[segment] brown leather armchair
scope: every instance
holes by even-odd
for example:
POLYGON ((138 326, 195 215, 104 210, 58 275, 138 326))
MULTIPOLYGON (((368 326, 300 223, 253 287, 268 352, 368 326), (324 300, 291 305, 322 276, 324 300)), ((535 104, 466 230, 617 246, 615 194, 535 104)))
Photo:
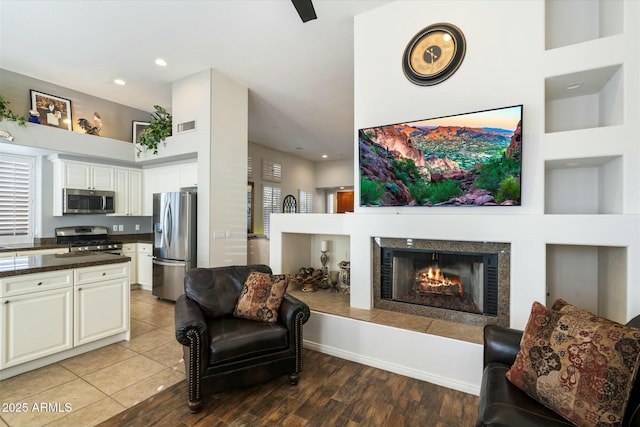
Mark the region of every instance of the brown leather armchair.
MULTIPOLYGON (((484 331, 484 369, 480 391, 479 402, 479 410, 476 427, 490 426, 495 427, 507 427, 574 426, 570 422, 563 418, 555 412, 536 401, 508 381, 505 375, 514 362, 519 351, 523 331, 492 325, 486 325, 484 331)), ((622 424, 623 427, 640 427, 640 374, 635 380, 622 424)), ((640 315, 627 323, 627 325, 640 328, 640 315)))
POLYGON ((286 293, 280 307, 277 322, 269 323, 233 317, 233 311, 247 277, 252 270, 271 274, 271 269, 265 265, 249 265, 212 268, 196 268, 187 273, 184 280, 185 294, 177 299, 175 309, 176 339, 182 344, 188 385, 188 403, 191 413, 201 411, 203 404, 202 396, 255 384, 283 375, 288 375, 291 384, 297 384, 302 368, 302 357, 303 325, 310 317, 309 306, 286 293))

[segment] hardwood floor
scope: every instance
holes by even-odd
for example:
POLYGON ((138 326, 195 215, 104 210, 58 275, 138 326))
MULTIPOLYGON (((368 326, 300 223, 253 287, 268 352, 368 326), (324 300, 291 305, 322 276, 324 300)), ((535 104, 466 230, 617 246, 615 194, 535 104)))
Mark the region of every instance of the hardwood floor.
POLYGON ((310 350, 305 349, 303 370, 300 382, 297 386, 290 386, 286 376, 253 387, 221 393, 205 398, 203 410, 197 414, 190 414, 187 405, 186 381, 181 382, 100 424, 101 427, 114 426, 178 426, 182 427, 275 426, 340 426, 351 427, 399 426, 473 427, 477 413, 478 397, 310 350))

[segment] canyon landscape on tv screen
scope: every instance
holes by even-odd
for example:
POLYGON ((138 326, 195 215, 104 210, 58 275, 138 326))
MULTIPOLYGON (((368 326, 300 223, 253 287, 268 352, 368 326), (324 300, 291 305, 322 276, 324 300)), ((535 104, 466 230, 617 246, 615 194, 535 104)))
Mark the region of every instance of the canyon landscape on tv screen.
POLYGON ((360 206, 518 206, 521 202, 522 105, 507 107, 423 120, 359 129, 360 206))

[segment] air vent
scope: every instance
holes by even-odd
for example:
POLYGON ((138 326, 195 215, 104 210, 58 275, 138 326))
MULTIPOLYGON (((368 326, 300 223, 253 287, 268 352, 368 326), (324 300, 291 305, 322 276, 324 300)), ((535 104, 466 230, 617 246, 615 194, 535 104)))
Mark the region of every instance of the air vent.
POLYGON ((193 131, 196 129, 196 124, 195 120, 194 120, 186 122, 180 123, 177 126, 177 134, 193 131))

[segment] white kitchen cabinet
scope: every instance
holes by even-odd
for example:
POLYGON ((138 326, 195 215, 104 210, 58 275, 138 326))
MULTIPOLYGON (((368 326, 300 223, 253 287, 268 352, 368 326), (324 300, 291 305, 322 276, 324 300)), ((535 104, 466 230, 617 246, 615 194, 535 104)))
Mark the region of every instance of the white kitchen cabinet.
POLYGON ((144 215, 149 216, 153 215, 153 194, 156 193, 180 191, 181 188, 189 187, 197 187, 197 162, 191 162, 173 165, 144 169, 144 215))
POLYGON ((115 184, 115 211, 114 215, 141 216, 143 213, 142 205, 143 207, 143 176, 141 170, 121 168, 114 168, 115 184))
POLYGON ((134 284, 138 283, 138 273, 137 252, 137 248, 138 244, 134 243, 127 243, 122 245, 122 255, 127 256, 131 258, 129 272, 129 280, 130 284, 134 284))
POLYGON ((62 191, 65 188, 78 189, 87 189, 103 191, 115 191, 115 169, 113 166, 68 160, 59 158, 55 155, 49 157, 53 165, 53 216, 62 216, 62 191))
POLYGON ((0 258, 5 258, 14 257, 16 256, 16 252, 14 251, 4 251, 0 252, 0 258))
POLYGON ((58 160, 60 164, 62 176, 62 188, 87 189, 105 191, 112 191, 115 189, 114 170, 113 166, 63 160, 58 160))
POLYGON ((152 244, 137 243, 137 266, 138 270, 137 275, 137 283, 139 283, 142 289, 152 291, 152 274, 153 266, 152 262, 153 256, 153 249, 152 244))
POLYGON ((0 330, 0 369, 20 364, 72 348, 73 344, 73 309, 71 271, 55 271, 53 272, 31 274, 6 278, 1 280, 2 297, 0 301, 0 315, 2 320, 0 330))
POLYGON ((125 331, 129 330, 129 296, 130 292, 129 279, 129 263, 120 263, 81 268, 74 270, 74 314, 73 345, 77 346, 95 341, 125 331))
POLYGON ((192 162, 194 163, 189 163, 180 165, 178 170, 179 178, 179 188, 192 187, 197 187, 198 181, 197 176, 198 170, 197 166, 197 162, 192 162))

